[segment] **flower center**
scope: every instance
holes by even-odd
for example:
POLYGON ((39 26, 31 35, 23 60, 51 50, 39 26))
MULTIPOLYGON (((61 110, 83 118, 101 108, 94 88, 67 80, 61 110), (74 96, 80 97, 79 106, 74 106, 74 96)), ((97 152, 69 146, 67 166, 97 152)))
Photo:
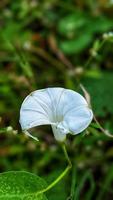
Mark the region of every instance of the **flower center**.
POLYGON ((64 121, 60 121, 62 122, 57 123, 57 129, 59 129, 59 131, 63 134, 68 134, 69 132, 69 130, 66 123, 64 121))

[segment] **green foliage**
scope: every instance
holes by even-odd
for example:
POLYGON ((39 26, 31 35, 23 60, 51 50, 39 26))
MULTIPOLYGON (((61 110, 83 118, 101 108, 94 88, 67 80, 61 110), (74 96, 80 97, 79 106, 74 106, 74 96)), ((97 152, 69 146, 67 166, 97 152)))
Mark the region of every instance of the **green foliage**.
POLYGON ((107 200, 108 196, 106 194, 106 190, 109 190, 111 183, 112 185, 113 179, 113 166, 111 166, 106 176, 101 184, 101 189, 98 195, 97 200, 102 200, 100 199, 106 198, 107 200))
MULTIPOLYGON (((94 113, 102 126, 113 134, 113 50, 112 46, 113 38, 107 40, 103 43, 103 34, 113 31, 113 7, 112 1, 102 0, 98 1, 68 0, 44 0, 40 1, 34 0, 18 0, 14 1, 6 0, 0 2, 1 13, 0 20, 1 25, 0 34, 0 172, 16 170, 17 171, 29 171, 35 174, 39 174, 45 177, 50 184, 60 173, 60 169, 65 168, 65 159, 62 154, 59 145, 55 143, 52 131, 49 127, 40 127, 35 133, 41 141, 37 143, 22 133, 19 123, 19 112, 22 101, 32 90, 54 86, 58 86, 72 89, 76 91, 80 91, 79 83, 82 83, 88 91, 91 97, 91 101, 94 113), (87 62, 91 55, 92 58, 87 62)), ((103 200, 113 199, 113 194, 112 190, 113 186, 112 164, 113 156, 113 140, 102 133, 96 123, 93 122, 86 132, 76 136, 67 136, 67 143, 68 151, 73 164, 73 171, 72 175, 70 174, 47 193, 48 199, 53 200, 58 199, 60 200, 72 198, 71 200, 90 200, 94 199, 99 200, 103 200)), ((35 184, 34 180, 30 188, 34 191, 35 187, 38 191, 38 184, 31 188, 35 184)), ((46 199, 45 195, 41 195, 38 199, 46 199)), ((26 182, 25 192, 28 188, 28 178, 26 182)), ((21 182, 20 186, 25 182, 19 179, 21 182)), ((9 182, 14 180, 10 178, 9 182)), ((20 197, 15 198, 20 200, 20 197)))
POLYGON ((16 200, 14 199, 23 200, 47 200, 47 199, 43 193, 42 194, 38 194, 38 192, 46 188, 47 185, 46 185, 45 181, 41 178, 33 174, 27 172, 19 171, 12 171, 8 172, 2 173, 0 175, 0 199, 3 200, 16 200))
MULTIPOLYGON (((49 191, 47 193, 48 199, 51 200, 57 200, 57 199, 61 200, 65 200, 68 195, 68 192, 66 188, 66 177, 64 177, 58 184, 49 191)), ((64 169, 60 170, 62 169, 57 170, 59 169, 56 170, 48 175, 46 178, 47 182, 50 183, 54 180, 55 180, 55 178, 59 176, 59 175, 63 170, 64 169)), ((69 187, 69 184, 68 185, 69 187)))
POLYGON ((85 186, 86 181, 89 181, 89 189, 87 193, 85 195, 84 193, 84 198, 88 200, 91 200, 94 192, 95 186, 94 180, 92 176, 92 173, 88 171, 86 172, 85 173, 83 177, 82 177, 78 186, 76 189, 74 199, 80 199, 80 196, 83 186, 85 186))
POLYGON ((89 71, 87 74, 86 72, 86 77, 83 82, 91 96, 91 100, 92 102, 93 108, 96 114, 102 117, 103 117, 107 114, 113 114, 113 104, 112 106, 113 98, 113 94, 112 90, 113 86, 113 75, 110 73, 105 72, 103 73, 98 73, 98 76, 96 77, 92 77, 92 75, 89 71))
POLYGON ((62 18, 63 19, 59 21, 58 25, 58 29, 59 33, 63 35, 69 37, 72 33, 72 36, 76 35, 76 31, 84 26, 87 22, 88 18, 85 17, 87 16, 83 15, 85 14, 77 10, 75 11, 77 12, 71 13, 62 18))
POLYGON ((78 53, 82 51, 80 50, 82 50, 88 46, 92 39, 92 36, 89 34, 80 34, 77 38, 69 40, 70 41, 61 41, 59 45, 60 48, 64 53, 69 54, 78 53))
POLYGON ((71 13, 63 17, 62 20, 59 21, 58 26, 58 31, 62 36, 66 38, 64 41, 64 39, 60 39, 59 42, 59 46, 61 50, 65 53, 70 55, 75 53, 79 53, 89 46, 95 35, 96 34, 102 33, 107 31, 111 29, 113 25, 113 21, 110 19, 104 16, 92 16, 88 13, 87 15, 86 13, 79 10, 75 11, 77 12, 71 13))

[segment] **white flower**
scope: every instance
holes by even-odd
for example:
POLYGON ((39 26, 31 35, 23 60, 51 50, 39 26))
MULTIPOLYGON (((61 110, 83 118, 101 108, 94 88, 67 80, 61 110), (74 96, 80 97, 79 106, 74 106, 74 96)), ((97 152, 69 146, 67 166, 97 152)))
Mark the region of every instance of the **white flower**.
POLYGON ((86 129, 91 122, 93 117, 93 114, 86 101, 80 94, 74 91, 68 89, 60 88, 48 88, 46 89, 36 90, 26 97, 22 104, 20 112, 20 123, 23 131, 28 135, 35 139, 38 139, 34 137, 28 132, 28 129, 38 126, 43 125, 51 125, 56 140, 60 141, 64 141, 68 133, 75 135, 81 132, 86 129))

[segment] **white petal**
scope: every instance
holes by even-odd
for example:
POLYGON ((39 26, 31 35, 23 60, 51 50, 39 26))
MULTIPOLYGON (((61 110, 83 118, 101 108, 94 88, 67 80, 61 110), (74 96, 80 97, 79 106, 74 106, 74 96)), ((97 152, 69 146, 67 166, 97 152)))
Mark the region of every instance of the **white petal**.
POLYGON ((61 130, 55 126, 53 125, 52 124, 52 128, 54 135, 55 139, 58 141, 63 142, 66 138, 66 134, 63 134, 61 130))
POLYGON ((31 93, 31 94, 26 97, 22 104, 20 112, 20 122, 22 129, 22 130, 26 131, 26 134, 32 137, 26 130, 27 130, 36 126, 52 124, 54 124, 53 120, 52 122, 53 117, 52 113, 51 100, 47 92, 47 90, 38 90, 31 93))
MULTIPOLYGON (((67 133, 71 132, 71 133, 75 134, 79 133, 85 129, 89 124, 93 118, 93 114, 91 110, 89 109, 86 101, 81 95, 74 91, 62 88, 46 88, 48 89, 39 90, 32 92, 23 102, 20 112, 20 123, 23 130, 25 131, 36 126, 47 124, 51 124, 53 129, 54 135, 57 140, 62 141, 65 139, 67 133)), ((26 134, 29 135, 28 131, 26 134)))
POLYGON ((49 96, 51 100, 51 104, 52 110, 54 117, 54 119, 56 122, 61 121, 60 114, 61 113, 57 113, 57 108, 60 102, 61 97, 65 89, 63 88, 62 88, 56 87, 58 88, 47 88, 47 91, 49 96))
POLYGON ((57 115, 63 116, 67 115, 65 114, 72 109, 73 110, 75 108, 77 108, 81 106, 87 106, 87 103, 85 99, 78 93, 68 89, 65 89, 62 94, 58 105, 57 108, 57 115))
POLYGON ((69 132, 73 134, 77 134, 81 132, 87 128, 88 127, 92 120, 93 116, 92 110, 85 106, 81 106, 77 109, 70 110, 70 111, 65 115, 64 120, 67 125, 69 129, 69 132))

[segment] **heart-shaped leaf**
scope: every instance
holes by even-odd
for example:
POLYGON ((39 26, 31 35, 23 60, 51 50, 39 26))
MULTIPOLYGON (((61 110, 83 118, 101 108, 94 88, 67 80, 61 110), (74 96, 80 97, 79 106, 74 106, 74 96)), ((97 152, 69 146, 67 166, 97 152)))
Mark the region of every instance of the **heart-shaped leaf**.
POLYGON ((39 193, 39 191, 40 191, 47 187, 47 186, 44 180, 38 176, 35 175, 31 173, 22 171, 11 171, 9 172, 5 172, 0 174, 0 200, 47 200, 46 196, 42 193, 39 193))

